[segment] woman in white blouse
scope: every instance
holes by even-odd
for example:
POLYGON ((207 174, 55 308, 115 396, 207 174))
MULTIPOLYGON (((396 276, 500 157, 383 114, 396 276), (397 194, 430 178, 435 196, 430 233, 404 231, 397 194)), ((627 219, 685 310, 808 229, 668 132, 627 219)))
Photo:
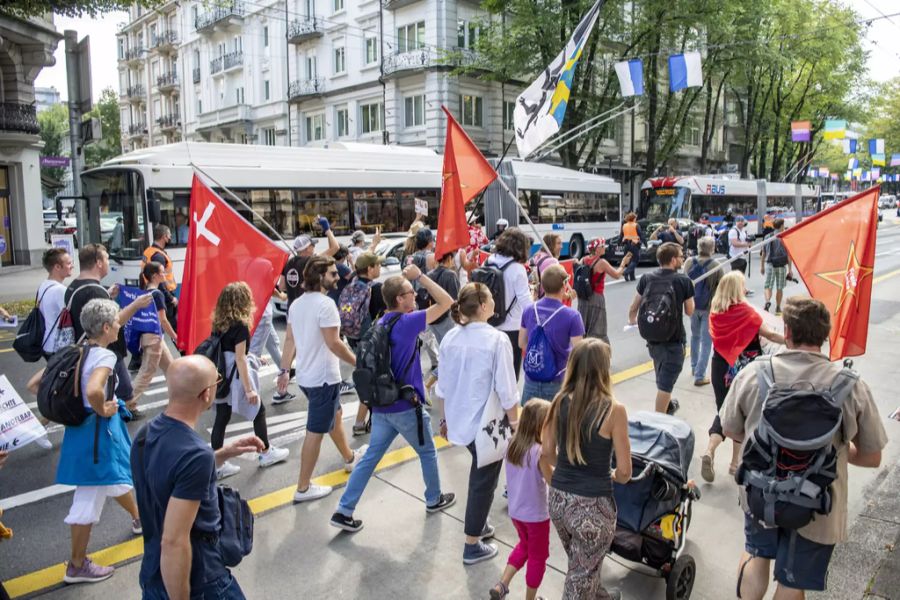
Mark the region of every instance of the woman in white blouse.
POLYGON ((512 347, 514 364, 514 375, 518 377, 522 356, 522 348, 519 347, 518 338, 523 313, 532 303, 532 297, 525 265, 530 254, 531 241, 520 229, 512 228, 504 231, 496 240, 494 255, 487 259, 486 264, 491 264, 503 269, 504 289, 506 306, 506 318, 497 328, 508 336, 512 347), (508 267, 504 268, 509 263, 508 267))
POLYGON ((494 302, 488 287, 480 283, 469 283, 461 289, 458 299, 451 308, 451 318, 460 325, 446 334, 441 344, 439 353, 440 375, 436 389, 438 396, 443 399, 443 409, 446 420, 441 422, 441 432, 451 443, 467 447, 472 456, 464 529, 466 537, 463 559, 464 564, 469 565, 489 559, 497 554, 496 546, 481 541, 492 537, 494 529, 487 520, 502 467, 502 459, 478 468, 475 439, 485 408, 495 393, 514 430, 517 419, 518 392, 513 364, 512 348, 508 335, 488 325, 487 321, 494 311, 494 302))

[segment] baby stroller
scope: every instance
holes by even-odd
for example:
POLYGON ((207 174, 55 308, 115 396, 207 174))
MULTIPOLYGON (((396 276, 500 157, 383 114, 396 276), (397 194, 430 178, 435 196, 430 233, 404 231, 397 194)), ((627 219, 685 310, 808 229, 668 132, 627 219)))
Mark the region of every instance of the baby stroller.
POLYGON ((626 484, 614 484, 614 494, 618 509, 617 528, 611 552, 628 560, 646 565, 666 580, 666 600, 687 600, 691 594, 696 575, 695 560, 690 556, 682 553, 691 518, 692 502, 700 497, 699 491, 688 478, 688 470, 694 450, 694 437, 690 426, 680 419, 660 413, 640 411, 629 418, 629 436, 632 454, 633 478, 626 484))

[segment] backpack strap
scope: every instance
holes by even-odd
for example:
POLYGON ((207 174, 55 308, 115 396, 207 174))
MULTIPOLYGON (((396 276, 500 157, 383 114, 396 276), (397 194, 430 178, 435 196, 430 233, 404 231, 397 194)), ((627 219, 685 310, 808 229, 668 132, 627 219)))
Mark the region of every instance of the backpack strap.
POLYGON ((859 374, 855 371, 845 366, 835 377, 830 387, 830 392, 836 406, 842 406, 850 396, 854 387, 859 379, 859 374))
POLYGON ((531 304, 534 308, 536 323, 539 327, 545 327, 549 321, 561 311, 566 306, 563 305, 558 308, 542 323, 540 321, 539 315, 537 307, 537 302, 531 304))
POLYGON ((754 362, 760 365, 757 371, 758 393, 758 397, 761 405, 764 405, 769 391, 775 384, 775 378, 771 355, 761 355, 756 358, 754 362))

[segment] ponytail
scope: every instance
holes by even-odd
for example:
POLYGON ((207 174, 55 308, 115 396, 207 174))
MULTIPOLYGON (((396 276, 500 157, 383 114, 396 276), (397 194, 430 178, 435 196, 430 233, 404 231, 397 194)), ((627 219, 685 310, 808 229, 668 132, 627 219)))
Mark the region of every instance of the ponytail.
POLYGON ((139 277, 139 281, 141 289, 146 289, 152 277, 162 270, 162 265, 153 261, 149 261, 144 266, 139 277))
POLYGON ((460 304, 458 301, 454 301, 449 311, 450 316, 453 321, 459 325, 464 326, 467 322, 461 313, 460 308, 460 304))
POLYGON ((460 290, 457 301, 451 306, 450 313, 452 319, 458 324, 464 326, 477 316, 480 306, 488 301, 491 297, 491 293, 488 287, 481 283, 473 282, 467 284, 460 290))

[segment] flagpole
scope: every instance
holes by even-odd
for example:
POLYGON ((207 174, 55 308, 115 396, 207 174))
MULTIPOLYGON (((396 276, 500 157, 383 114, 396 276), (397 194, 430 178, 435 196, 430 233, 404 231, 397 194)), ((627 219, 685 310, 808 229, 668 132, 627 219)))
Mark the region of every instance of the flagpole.
MULTIPOLYGON (((514 133, 509 141, 505 146, 502 154, 495 168, 499 179, 500 175, 499 169, 511 146, 515 140, 515 135, 514 133)), ((467 225, 471 224, 475 216, 478 206, 483 200, 485 190, 483 190, 478 196, 474 205, 471 210, 467 225)))
POLYGON ((190 166, 221 189, 235 201, 247 209, 261 221, 285 246, 291 254, 296 254, 291 244, 289 244, 275 228, 250 206, 243 200, 235 194, 227 187, 222 184, 194 163, 190 162, 190 166))

